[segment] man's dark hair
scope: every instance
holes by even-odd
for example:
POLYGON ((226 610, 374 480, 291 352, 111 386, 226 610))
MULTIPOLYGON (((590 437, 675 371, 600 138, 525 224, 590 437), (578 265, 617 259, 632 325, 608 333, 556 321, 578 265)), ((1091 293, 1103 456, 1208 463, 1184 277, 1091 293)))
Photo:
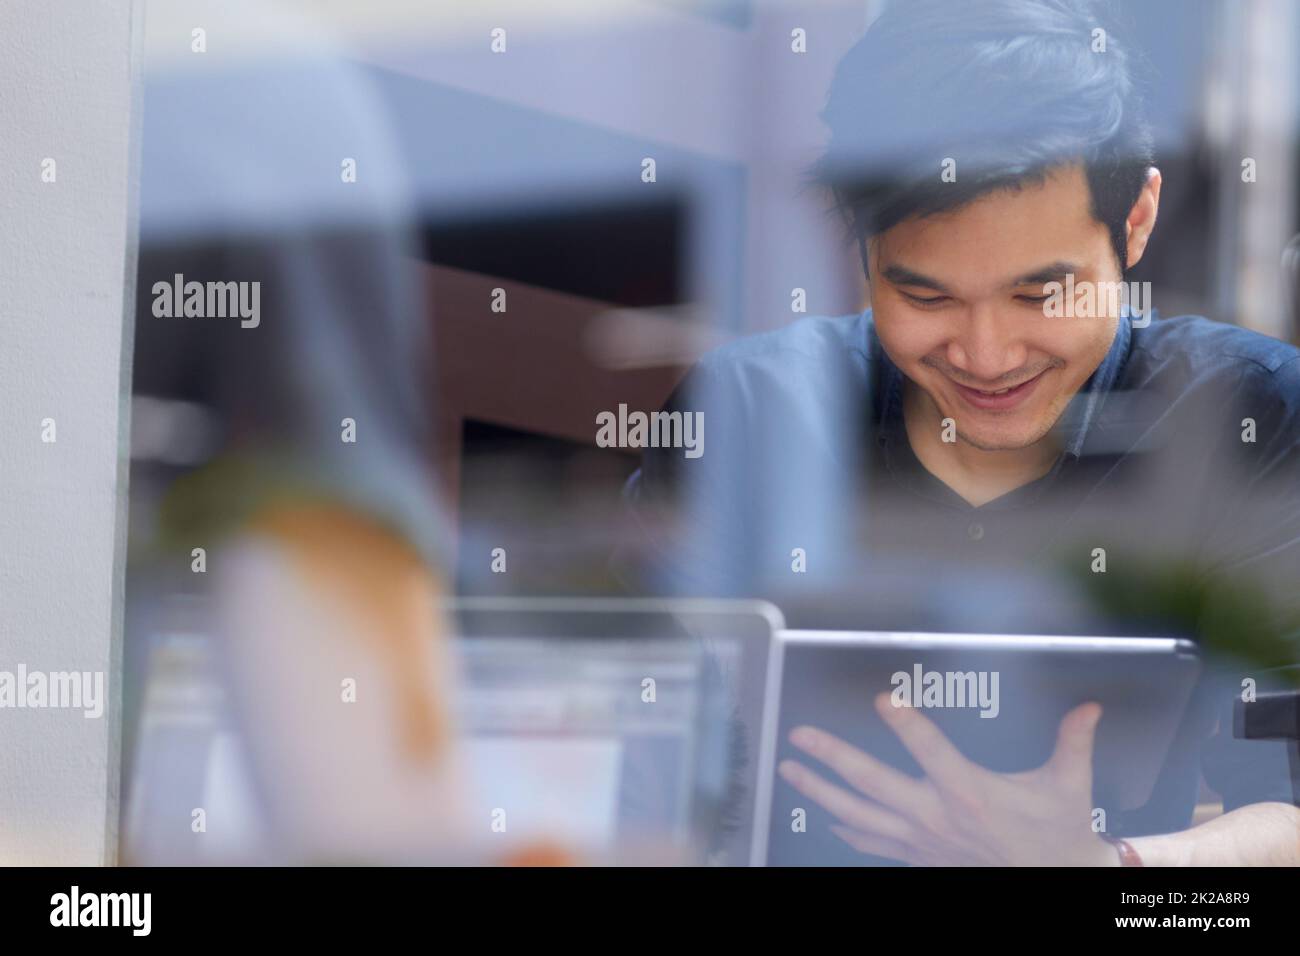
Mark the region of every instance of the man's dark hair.
POLYGON ((1125 221, 1154 161, 1152 141, 1124 43, 1085 0, 894 0, 838 65, 822 117, 832 133, 824 156, 809 169, 811 182, 829 189, 846 226, 846 240, 858 242, 867 271, 866 240, 905 220, 953 210, 989 192, 1041 181, 1052 168, 1082 162, 1086 173, 1093 217, 1106 226, 1122 272, 1128 268, 1125 221), (941 180, 944 159, 955 160, 955 182, 941 180))

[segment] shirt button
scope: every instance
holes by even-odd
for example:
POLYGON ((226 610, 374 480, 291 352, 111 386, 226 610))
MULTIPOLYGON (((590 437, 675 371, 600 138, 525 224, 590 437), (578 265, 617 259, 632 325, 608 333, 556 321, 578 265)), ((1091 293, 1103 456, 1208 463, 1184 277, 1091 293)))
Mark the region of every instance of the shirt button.
POLYGON ((968 535, 972 541, 978 541, 982 539, 984 535, 984 529, 981 523, 977 522, 972 522, 967 529, 968 535))

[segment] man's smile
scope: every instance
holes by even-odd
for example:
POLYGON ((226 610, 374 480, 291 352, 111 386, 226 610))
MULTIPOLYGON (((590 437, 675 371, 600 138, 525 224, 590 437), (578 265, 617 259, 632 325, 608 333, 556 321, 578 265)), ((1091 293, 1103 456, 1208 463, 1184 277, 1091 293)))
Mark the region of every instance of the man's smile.
POLYGON ((982 410, 991 411, 1008 411, 1023 405, 1036 390, 1043 377, 1052 368, 1048 367, 1032 377, 1013 386, 992 390, 977 389, 952 381, 957 393, 967 404, 982 410))

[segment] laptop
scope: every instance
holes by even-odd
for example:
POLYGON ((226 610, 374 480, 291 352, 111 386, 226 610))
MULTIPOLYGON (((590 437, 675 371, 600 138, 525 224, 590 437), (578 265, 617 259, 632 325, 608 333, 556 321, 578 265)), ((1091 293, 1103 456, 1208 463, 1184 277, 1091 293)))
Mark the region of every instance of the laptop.
POLYGON ((750 862, 756 826, 757 760, 776 633, 783 625, 779 610, 763 602, 674 600, 465 598, 448 602, 462 674, 457 695, 462 751, 470 774, 470 818, 500 821, 502 842, 539 840, 567 846, 589 862, 744 865, 750 862))
MULTIPOLYGON (((464 791, 453 845, 412 829, 406 847, 371 841, 366 832, 348 833, 350 858, 379 862, 477 864, 509 858, 512 847, 559 846, 588 863, 746 864, 754 835, 758 745, 767 677, 782 619, 775 607, 760 602, 591 599, 464 598, 447 601, 460 677, 449 689, 459 729, 457 795, 464 791)), ((135 864, 261 864, 279 860, 248 741, 221 675, 205 604, 187 606, 173 633, 159 634, 137 734, 125 824, 124 856, 135 864), (204 808, 206 829, 191 839, 176 839, 177 819, 188 835, 193 808, 204 808)), ((338 857, 338 844, 293 846, 291 860, 338 857)), ((375 738, 376 766, 389 771, 391 740, 375 738)), ((304 784, 293 772, 269 762, 283 787, 304 784)), ((332 695, 324 698, 326 714, 338 708, 332 695)), ((435 806, 433 814, 451 817, 453 810, 435 806)))

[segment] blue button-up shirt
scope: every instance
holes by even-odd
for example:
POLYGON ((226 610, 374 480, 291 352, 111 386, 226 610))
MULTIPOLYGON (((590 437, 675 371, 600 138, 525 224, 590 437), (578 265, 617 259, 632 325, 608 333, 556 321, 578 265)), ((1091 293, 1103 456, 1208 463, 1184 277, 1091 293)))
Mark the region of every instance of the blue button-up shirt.
POLYGON ((1237 657, 1238 665, 1213 667, 1198 690, 1148 809, 1115 824, 1130 833, 1180 829, 1191 819, 1200 763, 1228 809, 1251 802, 1295 799, 1284 744, 1232 740, 1231 703, 1243 675, 1268 683, 1269 669, 1300 659, 1300 350, 1269 337, 1199 317, 1121 319, 1109 352, 1055 426, 1063 449, 1048 475, 975 507, 925 469, 909 446, 902 411, 903 374, 882 350, 868 310, 852 316, 806 318, 780 330, 738 340, 704 357, 669 403, 669 410, 703 411, 707 441, 702 457, 687 460, 679 449, 649 449, 627 489, 642 530, 643 590, 768 597, 782 607, 791 626, 999 633, 1188 634, 1212 657, 1237 657))

